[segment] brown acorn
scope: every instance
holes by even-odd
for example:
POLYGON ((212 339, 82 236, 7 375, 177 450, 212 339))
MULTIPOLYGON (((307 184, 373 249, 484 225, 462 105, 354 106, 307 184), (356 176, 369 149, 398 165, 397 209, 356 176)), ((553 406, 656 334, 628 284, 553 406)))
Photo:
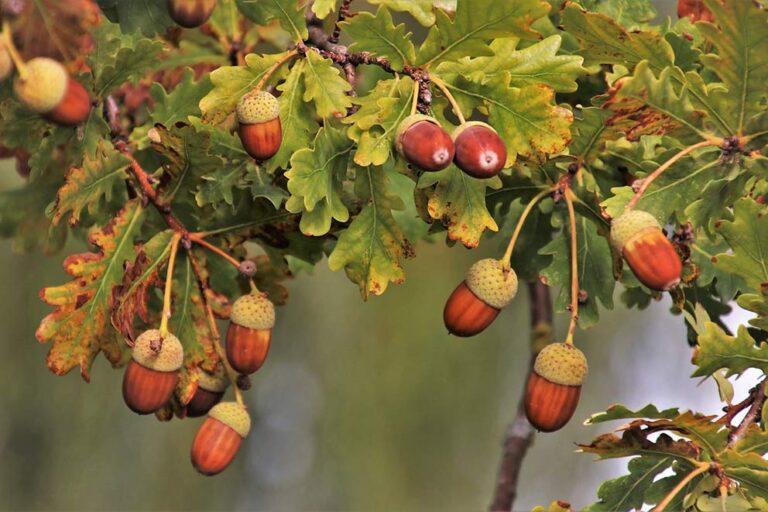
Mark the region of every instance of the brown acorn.
POLYGON ((578 404, 582 384, 588 372, 587 362, 583 353, 573 345, 562 343, 553 343, 545 347, 538 355, 528 378, 524 402, 526 414, 529 421, 536 429, 545 432, 552 432, 560 429, 570 420, 578 404))
POLYGON ((91 99, 82 84, 70 76, 62 64, 52 59, 39 57, 26 62, 26 73, 23 79, 20 74, 15 78, 14 86, 15 92, 20 101, 30 109, 44 115, 52 121, 62 125, 76 125, 82 123, 88 118, 91 108, 91 99))
POLYGON ((181 367, 183 362, 183 348, 177 337, 171 334, 163 336, 159 330, 154 329, 143 332, 136 340, 131 359, 127 366, 124 376, 122 389, 124 399, 129 408, 139 414, 149 414, 155 412, 164 406, 170 399, 179 380, 178 371, 181 367))
POLYGON ((238 132, 242 143, 246 151, 251 157, 260 162, 269 159, 279 151, 282 141, 282 127, 279 115, 280 109, 278 100, 270 93, 263 91, 256 91, 244 95, 237 104, 237 116, 239 124, 238 132))
POLYGON ((458 167, 467 174, 473 177, 482 179, 494 177, 506 166, 507 153, 506 146, 494 128, 484 122, 468 122, 458 127, 454 132, 453 137, 455 148, 455 162, 458 167))
POLYGON ((447 301, 443 313, 445 326, 450 333, 462 337, 468 337, 473 336, 481 332, 493 322, 498 314, 515 296, 517 292, 518 283, 516 273, 510 268, 506 268, 498 259, 482 259, 471 266, 464 281, 456 288, 447 301))
POLYGON ((450 165, 454 157, 455 149, 452 138, 439 124, 434 118, 419 114, 414 114, 403 120, 399 126, 395 139, 396 150, 410 163, 423 170, 432 172, 444 169, 450 165))
POLYGON ((191 447, 191 461, 194 467, 202 474, 211 476, 222 472, 232 461, 236 455, 242 440, 247 436, 250 430, 251 420, 245 408, 236 402, 222 402, 213 407, 197 432, 191 447))
POLYGON ((210 17, 216 5, 216 0, 168 0, 168 10, 171 17, 177 24, 185 28, 194 28, 203 25, 210 17))
POLYGON ((186 407, 186 415, 189 417, 199 417, 208 413, 212 407, 219 403, 223 397, 228 384, 226 377, 223 373, 212 374, 201 370, 197 383, 197 387, 190 401, 186 407))
POLYGON ((665 291, 675 287, 679 284, 682 272, 682 263, 678 254, 674 247, 664 234, 656 218, 649 213, 639 210, 630 210, 613 220, 611 227, 611 240, 616 251, 622 255, 639 281, 652 290, 665 291))
POLYGON ((253 293, 241 297, 234 302, 230 318, 230 324, 228 328, 226 348, 227 358, 233 368, 238 372, 244 374, 251 374, 258 370, 264 362, 268 354, 275 318, 274 304, 262 293, 253 293))

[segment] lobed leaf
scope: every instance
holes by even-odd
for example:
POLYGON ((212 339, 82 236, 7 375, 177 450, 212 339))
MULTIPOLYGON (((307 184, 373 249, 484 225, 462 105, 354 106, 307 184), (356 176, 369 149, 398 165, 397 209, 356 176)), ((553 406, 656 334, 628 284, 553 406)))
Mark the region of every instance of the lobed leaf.
POLYGON ((405 64, 409 64, 415 61, 416 55, 415 49, 411 39, 411 33, 407 31, 405 24, 395 25, 390 11, 382 5, 375 14, 364 12, 359 13, 349 20, 342 23, 341 27, 353 41, 349 48, 353 51, 361 52, 368 52, 377 56, 388 59, 394 69, 402 69, 405 64))

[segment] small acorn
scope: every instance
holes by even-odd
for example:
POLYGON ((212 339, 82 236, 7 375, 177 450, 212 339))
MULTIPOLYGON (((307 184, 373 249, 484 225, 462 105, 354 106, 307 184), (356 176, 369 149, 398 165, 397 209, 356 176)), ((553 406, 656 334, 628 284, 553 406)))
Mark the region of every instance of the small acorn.
POLYGON ((213 407, 197 432, 191 447, 191 461, 193 465, 200 473, 210 476, 222 472, 232 461, 236 455, 242 440, 248 435, 251 425, 251 421, 245 407, 235 402, 222 402, 213 407))
POLYGON ((269 159, 279 151, 282 141, 282 127, 279 115, 280 109, 278 100, 271 94, 265 91, 259 91, 246 94, 239 100, 236 110, 239 124, 238 132, 243 145, 247 153, 257 161, 263 161, 269 159))
POLYGON ((492 258, 479 260, 471 266, 464 281, 458 285, 447 301, 444 310, 444 323, 450 333, 462 337, 469 337, 480 333, 494 321, 500 310, 510 303, 517 293, 518 281, 515 272, 510 268, 505 268, 501 261, 492 258))
POLYGON ((124 376, 122 389, 124 399, 129 408, 139 414, 150 414, 162 408, 170 399, 179 380, 178 370, 182 367, 184 355, 182 346, 178 338, 171 334, 163 336, 159 330, 153 329, 144 332, 136 340, 131 359, 127 366, 124 376))
POLYGON ((454 131, 453 138, 455 146, 455 163, 463 171, 470 176, 481 179, 490 178, 499 174, 506 164, 507 151, 504 143, 494 128, 484 122, 469 122, 460 126, 454 131))
POLYGON ((434 118, 420 114, 414 114, 403 120, 399 126, 395 139, 396 149, 409 163, 425 171, 439 171, 449 166, 453 160, 455 152, 453 140, 434 118))
POLYGON ((0 81, 10 76, 14 68, 14 66, 10 54, 7 49, 4 43, 0 40, 0 81))
POLYGON ((168 10, 171 17, 177 24, 185 28, 194 28, 203 25, 210 17, 216 5, 216 0, 168 0, 168 10))
POLYGON ((583 353, 572 345, 564 343, 554 343, 546 346, 538 355, 527 382, 524 404, 527 417, 530 423, 537 429, 544 432, 552 432, 560 429, 570 420, 578 404, 582 384, 588 372, 587 362, 583 353))
POLYGON ((637 278, 646 286, 652 290, 665 291, 675 287, 679 284, 682 272, 682 263, 678 254, 674 247, 664 234, 659 223, 653 215, 641 210, 629 210, 613 220, 611 227, 611 241, 616 251, 622 255, 637 278))
POLYGON ((76 125, 82 123, 88 118, 91 108, 91 99, 82 84, 70 76, 62 64, 55 60, 48 58, 39 57, 26 62, 26 73, 24 78, 17 74, 14 84, 15 93, 21 102, 30 109, 43 115, 52 121, 62 125, 76 125))
POLYGON ((233 303, 227 335, 226 351, 228 360, 233 368, 238 372, 244 374, 251 374, 258 370, 266 359, 271 341, 272 331, 275 321, 275 310, 273 304, 263 292, 242 296, 233 303))
POLYGON ((186 407, 186 413, 188 417, 199 417, 208 413, 212 407, 219 403, 223 397, 228 384, 226 376, 222 373, 212 374, 201 370, 197 383, 197 387, 190 401, 186 407))

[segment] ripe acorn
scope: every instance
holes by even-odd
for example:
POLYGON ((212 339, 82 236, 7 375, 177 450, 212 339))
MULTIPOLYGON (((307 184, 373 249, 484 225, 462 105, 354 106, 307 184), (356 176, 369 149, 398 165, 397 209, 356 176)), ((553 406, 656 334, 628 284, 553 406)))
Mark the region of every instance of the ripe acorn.
POLYGON ((564 343, 553 343, 545 347, 538 355, 528 378, 524 402, 526 414, 529 421, 536 429, 546 432, 552 432, 560 429, 570 420, 578 404, 582 384, 588 372, 587 362, 583 353, 572 345, 564 343))
POLYGON ((469 122, 460 126, 454 131, 453 138, 455 146, 455 162, 458 167, 467 174, 476 178, 490 178, 497 175, 506 165, 507 151, 504 143, 494 128, 484 122, 469 122))
POLYGON ((205 23, 210 17, 216 5, 216 0, 168 0, 168 10, 171 17, 177 24, 185 28, 193 28, 198 27, 205 23))
POLYGON ((14 66, 10 54, 2 41, 0 41, 0 80, 7 78, 12 73, 14 66))
POLYGON ((510 268, 505 268, 501 261, 492 258, 479 260, 471 266, 464 281, 458 285, 447 301, 444 310, 444 323, 450 333, 462 337, 469 337, 480 333, 492 323, 502 308, 511 302, 517 293, 518 281, 515 272, 510 268))
POLYGON ((223 373, 212 374, 201 370, 198 380, 196 389, 192 398, 186 407, 186 412, 188 417, 199 417, 208 413, 212 407, 219 403, 223 397, 228 384, 226 377, 223 373))
POLYGON ((44 115, 52 121, 62 125, 78 125, 87 119, 91 109, 91 99, 82 84, 70 76, 62 64, 55 60, 48 58, 39 57, 26 62, 26 73, 23 79, 20 74, 15 78, 14 87, 16 95, 23 104, 32 110, 44 115))
POLYGON ((449 134, 444 130, 434 118, 420 114, 414 114, 403 120, 398 128, 395 140, 396 149, 408 162, 425 171, 439 171, 448 167, 454 158, 455 150, 453 141, 449 134))
POLYGON ((239 125, 238 132, 243 145, 247 153, 257 161, 263 161, 269 159, 278 152, 282 142, 282 128, 279 116, 280 108, 278 100, 271 94, 265 91, 255 91, 244 95, 239 101, 236 109, 239 125))
POLYGON ((268 354, 275 318, 275 310, 273 304, 264 293, 254 293, 240 297, 233 303, 230 319, 230 324, 228 328, 226 348, 227 358, 233 368, 238 372, 244 374, 251 374, 258 370, 264 362, 268 354))
POLYGON ((202 474, 211 476, 220 473, 229 465, 236 455, 242 440, 250 431, 251 421, 245 407, 235 402, 222 402, 213 407, 194 438, 191 449, 191 460, 194 467, 202 474))
POLYGON ((656 218, 647 212, 639 210, 631 210, 624 213, 612 221, 611 230, 611 241, 616 251, 622 255, 637 278, 648 288, 659 291, 666 291, 676 286, 680 282, 682 270, 682 263, 678 254, 674 247, 664 234, 656 218))
POLYGON ((178 338, 170 333, 163 337, 159 330, 154 329, 143 332, 137 339, 132 354, 132 358, 125 371, 122 390, 124 399, 129 408, 139 414, 149 414, 155 412, 164 406, 170 399, 179 379, 178 371, 182 366, 184 355, 182 346, 178 338))

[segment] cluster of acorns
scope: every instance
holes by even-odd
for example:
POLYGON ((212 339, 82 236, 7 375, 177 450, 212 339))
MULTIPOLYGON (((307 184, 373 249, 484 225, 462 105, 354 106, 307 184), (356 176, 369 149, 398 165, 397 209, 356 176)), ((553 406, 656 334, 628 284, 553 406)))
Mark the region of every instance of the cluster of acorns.
MULTIPOLYGON (((526 414, 531 424, 540 431, 551 432, 562 428, 571 418, 578 404, 582 384, 588 372, 586 357, 578 348, 568 343, 553 343, 545 347, 537 356, 527 382, 524 401, 526 414)), ((471 266, 464 281, 453 291, 444 308, 444 322, 450 333, 463 337, 473 336, 483 331, 493 322, 503 308, 512 301, 517 292, 518 282, 515 272, 501 261, 494 259, 482 259, 471 266)), ((644 211, 630 210, 613 220, 611 230, 611 242, 617 252, 624 258, 639 281, 652 290, 665 291, 679 285, 683 265, 676 250, 665 234, 655 217, 644 211)))
MULTIPOLYGON (((207 418, 197 432, 192 445, 191 462, 201 474, 212 475, 220 473, 233 461, 243 438, 247 436, 250 429, 250 418, 244 406, 234 401, 221 402, 228 384, 224 371, 209 373, 201 369, 192 398, 183 405, 186 417, 199 417, 207 414, 207 418)), ((152 329, 141 334, 135 341, 131 359, 125 370, 122 389, 124 400, 130 409, 141 415, 157 412, 171 401, 180 379, 179 373, 184 363, 184 352, 180 340, 172 334, 152 329)), ((242 374, 252 374, 263 365, 269 350, 275 318, 274 304, 262 293, 255 292, 238 298, 233 304, 226 339, 226 359, 233 369, 242 374)))

